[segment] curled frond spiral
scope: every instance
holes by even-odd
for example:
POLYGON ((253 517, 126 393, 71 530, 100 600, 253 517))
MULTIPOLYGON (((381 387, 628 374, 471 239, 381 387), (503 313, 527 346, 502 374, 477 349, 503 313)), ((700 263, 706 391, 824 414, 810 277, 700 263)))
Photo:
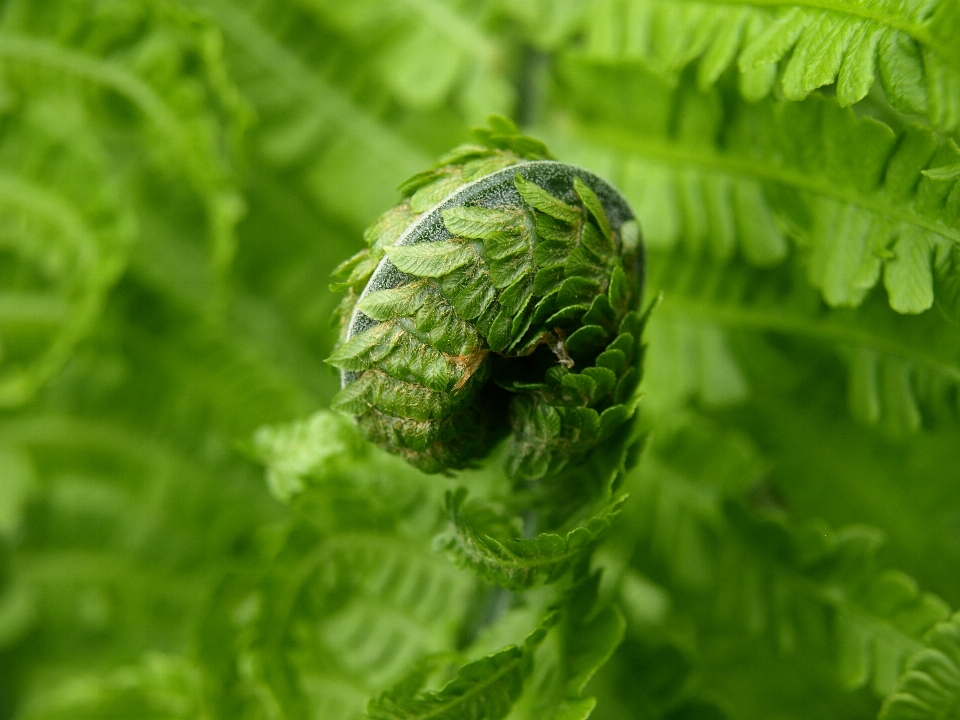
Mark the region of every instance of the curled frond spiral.
POLYGON ((405 198, 366 231, 367 247, 338 269, 348 294, 341 306, 341 342, 328 361, 341 370, 343 387, 333 407, 353 415, 368 438, 429 473, 461 468, 481 457, 509 431, 508 472, 515 478, 535 479, 557 471, 593 450, 631 418, 639 375, 643 258, 638 226, 629 205, 611 185, 587 171, 550 160, 546 148, 502 118, 492 118, 490 128, 475 131, 475 143, 456 148, 431 169, 410 179, 400 188, 405 198))

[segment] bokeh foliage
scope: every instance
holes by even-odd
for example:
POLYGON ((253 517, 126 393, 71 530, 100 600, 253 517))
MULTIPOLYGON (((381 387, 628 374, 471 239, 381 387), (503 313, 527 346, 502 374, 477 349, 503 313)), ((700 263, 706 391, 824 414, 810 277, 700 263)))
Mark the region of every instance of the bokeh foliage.
POLYGON ((956 718, 960 701, 960 641, 953 612, 960 607, 960 312, 960 4, 955 0, 838 0, 823 10, 802 3, 579 0, 0 0, 0 718, 478 718, 871 718, 956 718), (330 271, 362 247, 362 230, 400 198, 396 187, 459 142, 492 112, 512 117, 563 161, 580 164, 619 186, 638 212, 649 254, 648 299, 664 296, 649 320, 640 425, 623 452, 540 484, 515 487, 501 470, 501 457, 452 477, 429 477, 361 443, 349 422, 324 411, 340 384, 325 363, 337 336, 330 271))

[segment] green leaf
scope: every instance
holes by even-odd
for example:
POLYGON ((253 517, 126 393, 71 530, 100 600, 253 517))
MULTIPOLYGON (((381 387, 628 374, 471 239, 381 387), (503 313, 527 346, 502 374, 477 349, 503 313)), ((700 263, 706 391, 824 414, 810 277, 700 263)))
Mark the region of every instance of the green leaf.
MULTIPOLYGON (((876 217, 851 205, 826 202, 821 205, 822 211, 814 228, 814 244, 811 253, 808 277, 813 285, 821 290, 826 301, 833 306, 858 306, 879 279, 882 265, 876 240, 884 235, 876 217)), ((897 287, 904 283, 900 278, 897 287)))
POLYGON ((532 281, 528 276, 520 279, 503 291, 499 297, 499 301, 505 313, 510 316, 515 316, 522 312, 527 306, 533 296, 533 292, 532 281))
POLYGON ((709 320, 705 322, 694 317, 690 319, 671 317, 669 303, 651 319, 648 335, 650 350, 647 362, 645 387, 651 407, 660 409, 669 407, 695 396, 711 408, 741 403, 751 395, 748 381, 721 328, 709 320))
POLYGON ((625 498, 615 498, 584 524, 562 535, 551 533, 543 533, 532 539, 503 538, 497 539, 487 534, 482 524, 476 527, 472 518, 488 514, 489 510, 466 501, 467 491, 463 487, 455 493, 447 493, 446 504, 451 524, 450 536, 441 540, 441 544, 455 557, 458 563, 472 570, 485 580, 515 591, 524 590, 537 584, 555 582, 589 553, 621 512, 625 498))
POLYGON ((597 703, 597 698, 583 696, 584 688, 598 671, 605 665, 624 638, 625 622, 618 608, 599 599, 600 573, 579 578, 564 594, 557 606, 561 616, 558 626, 538 649, 535 659, 534 671, 511 717, 521 720, 548 718, 555 720, 587 720, 597 703))
POLYGON ((597 353, 602 350, 604 343, 608 337, 607 333, 600 325, 584 325, 578 329, 567 339, 566 344, 567 350, 574 356, 583 356, 597 353))
POLYGON ((381 360, 391 352, 400 340, 401 334, 399 328, 393 323, 384 323, 375 326, 353 337, 336 350, 327 361, 333 366, 346 370, 358 371, 366 369, 370 364, 381 360))
POLYGON ((409 333, 422 343, 448 356, 455 357, 467 356, 480 351, 482 347, 482 341, 474 327, 459 317, 454 306, 435 290, 431 290, 423 304, 412 319, 402 319, 399 324, 409 333))
POLYGON ((452 94, 459 111, 472 121, 483 120, 492 109, 507 111, 513 101, 514 92, 493 59, 501 43, 468 14, 448 8, 429 7, 420 12, 402 15, 393 4, 362 0, 347 9, 332 3, 318 3, 306 6, 307 16, 300 15, 304 22, 320 23, 337 30, 340 42, 348 42, 363 59, 362 65, 365 71, 388 89, 394 99, 404 107, 421 110, 435 108, 452 94))
POLYGON ((960 616, 954 615, 950 620, 939 624, 929 632, 925 640, 927 646, 911 657, 894 693, 886 698, 879 716, 881 720, 922 720, 951 717, 960 703, 960 616))
POLYGON ((603 235, 608 241, 612 239, 612 232, 608 218, 601 202, 594 191, 578 177, 574 177, 574 188, 577 195, 597 224, 603 235))
POLYGON ((24 0, 4 5, 0 57, 0 573, 1 715, 21 718, 195 717, 358 719, 371 698, 397 698, 384 712, 547 720, 599 718, 873 718, 881 704, 907 717, 951 716, 957 701, 956 621, 939 622, 959 595, 955 461, 960 373, 957 147, 960 4, 952 0, 836 0, 811 4, 645 0, 418 1, 24 0), (608 179, 627 194, 637 217, 606 238, 593 201, 538 175, 493 228, 488 212, 458 218, 472 258, 429 258, 439 276, 412 277, 383 259, 413 222, 456 188, 527 160, 548 158, 546 147, 501 116, 407 183, 492 108, 546 134, 563 159, 608 179), (556 581, 514 591, 489 586, 430 547, 449 522, 442 496, 459 484, 486 502, 464 518, 479 536, 533 546, 546 535, 566 541, 604 497, 631 490, 618 521, 556 581), (338 272, 340 330, 356 314, 363 332, 334 352, 343 373, 322 371, 337 338, 325 276, 365 244, 338 272), (560 618, 529 653, 521 640, 551 607, 560 618), (514 644, 523 655, 515 672, 483 659, 514 644), (634 470, 636 422, 652 433, 653 449, 634 470), (640 292, 666 298, 644 333, 640 292), (459 665, 471 666, 459 690, 443 690, 459 665), (377 266, 383 286, 360 296, 377 266), (316 411, 331 402, 356 419, 316 411), (250 458, 265 464, 266 483, 258 482, 250 458))
POLYGON ((403 272, 420 277, 440 278, 476 260, 477 252, 470 243, 447 241, 426 242, 403 246, 394 246, 386 249, 386 254, 394 265, 403 272))
POLYGON ((960 178, 960 164, 956 165, 934 168, 922 171, 924 175, 934 180, 945 181, 954 180, 960 178))
POLYGON ((597 607, 579 606, 573 601, 570 611, 570 625, 568 629, 570 644, 568 648, 569 658, 567 662, 567 690, 568 696, 576 697, 580 696, 598 670, 605 665, 624 638, 626 623, 620 610, 615 606, 597 607))
POLYGON ((592 279, 577 277, 569 277, 561 284, 557 299, 559 307, 563 308, 575 305, 588 306, 599 289, 599 283, 592 279))
POLYGON ((515 210, 506 210, 467 206, 461 206, 441 211, 444 224, 451 234, 458 237, 473 239, 495 239, 506 235, 519 233, 524 227, 524 218, 522 212, 515 210))
POLYGON ((535 183, 524 178, 518 173, 514 182, 516 188, 527 205, 555 219, 571 224, 575 224, 581 220, 581 214, 578 209, 560 200, 552 195, 535 183))
MULTIPOLYGON (((620 120, 621 114, 613 108, 599 120, 595 108, 576 136, 625 177, 621 185, 644 221, 644 237, 651 249, 683 248, 724 262, 738 251, 747 261, 761 267, 778 265, 788 257, 788 236, 808 260, 808 279, 832 306, 858 306, 883 276, 893 308, 915 314, 931 306, 933 262, 960 239, 956 231, 958 214, 953 181, 936 181, 923 171, 954 163, 960 158, 952 142, 938 140, 930 130, 912 124, 897 132, 873 118, 860 118, 818 94, 800 103, 721 104, 719 92, 697 93, 685 82, 674 91, 650 78, 643 85, 647 93, 660 93, 642 138, 620 120), (703 120, 672 131, 669 111, 703 120)), ((613 91, 614 73, 570 59, 565 66, 575 105, 585 107, 584 95, 603 108, 601 96, 613 91)))
POLYGON ((497 298, 496 290, 484 275, 472 272, 472 267, 467 266, 441 280, 440 286, 445 295, 450 299, 460 317, 467 321, 473 321, 485 315, 497 298))
POLYGON ((938 263, 936 276, 937 304, 944 316, 956 323, 960 321, 960 247, 955 247, 943 254, 943 259, 938 263))
POLYGON ((779 273, 762 273, 738 264, 714 267, 682 255, 651 255, 651 288, 665 291, 665 303, 653 316, 646 338, 649 345, 645 387, 650 405, 659 408, 673 407, 692 395, 711 405, 743 401, 749 395, 744 356, 733 353, 729 340, 742 332, 759 332, 800 339, 827 350, 848 368, 847 395, 851 414, 865 424, 876 425, 896 437, 936 423, 930 412, 951 402, 948 397, 960 379, 960 347, 953 344, 952 324, 939 313, 927 313, 917 316, 898 316, 875 297, 856 310, 823 310, 814 293, 796 273, 802 269, 786 267, 779 273))
POLYGON ((625 3, 603 0, 585 16, 588 55, 611 63, 641 59, 669 78, 677 77, 687 65, 696 61, 699 85, 704 88, 717 81, 728 67, 737 65, 741 91, 748 100, 760 100, 777 86, 790 101, 803 100, 819 87, 837 84, 837 96, 843 106, 852 105, 866 97, 877 76, 891 105, 908 114, 928 114, 933 125, 950 132, 960 123, 960 60, 949 39, 958 27, 950 0, 906 6, 891 0, 877 0, 866 13, 859 3, 843 1, 823 8, 790 3, 774 7, 762 2, 688 3, 682 7, 666 0, 630 0, 625 3), (628 29, 626 42, 617 42, 618 34, 603 32, 603 22, 628 29))
POLYGON ((356 306, 358 310, 372 319, 382 322, 399 318, 412 316, 420 309, 427 298, 423 284, 419 283, 413 283, 397 288, 371 292, 362 297, 356 306))
POLYGON ((262 426, 253 435, 253 447, 259 460, 267 467, 267 484, 274 496, 288 502, 294 495, 304 491, 311 477, 323 477, 339 464, 353 462, 362 457, 365 448, 361 443, 355 428, 344 419, 326 411, 319 411, 304 421, 297 421, 285 426, 262 426))
MULTIPOLYGON (((63 366, 76 344, 87 335, 102 310, 106 295, 123 270, 134 227, 133 207, 121 205, 113 192, 110 161, 96 135, 84 126, 74 127, 80 147, 62 146, 49 130, 21 120, 6 133, 0 151, 23 168, 0 167, 0 215, 19 228, 11 237, 6 251, 10 274, 0 290, 0 328, 5 339, 0 357, 0 407, 15 407, 27 401, 63 366), (64 177, 60 182, 31 177, 33 164, 50 152, 56 160, 48 171, 64 177), (87 183, 74 182, 79 175, 87 176, 87 183)), ((57 113, 55 106, 34 111, 38 113, 57 113)))
MULTIPOLYGON (((797 522, 783 511, 755 506, 743 492, 754 486, 763 471, 754 448, 741 436, 691 424, 670 438, 662 438, 667 454, 647 454, 634 481, 626 485, 639 510, 633 516, 647 562, 665 563, 670 577, 667 588, 681 596, 723 598, 727 608, 737 608, 724 624, 740 622, 753 633, 767 633, 783 653, 801 652, 805 642, 822 636, 837 655, 836 677, 851 689, 869 685, 880 698, 892 692, 906 660, 923 647, 924 634, 949 614, 946 604, 936 596, 921 591, 913 579, 895 570, 879 570, 875 559, 883 537, 877 530, 857 525, 834 531, 820 521, 797 522), (828 611, 831 619, 817 631, 803 625, 814 607, 828 611), (785 606, 773 598, 789 598, 785 606), (649 506, 657 497, 658 507, 649 506)), ((710 614, 723 610, 709 603, 694 610, 708 624, 710 614)), ((809 649, 816 656, 825 650, 815 644, 809 649)))
POLYGON ((24 716, 33 720, 53 720, 57 718, 100 718, 112 715, 133 714, 166 720, 183 720, 196 717, 204 712, 202 689, 203 674, 188 659, 151 652, 138 664, 116 670, 104 676, 79 677, 58 687, 48 689, 47 694, 27 708, 24 716))
POLYGON ((928 233, 923 233, 910 229, 905 229, 900 235, 892 250, 894 257, 885 263, 884 282, 890 298, 890 306, 898 312, 906 314, 918 314, 928 309, 933 305, 934 295, 932 263, 935 246, 931 245, 931 240, 936 243, 936 236, 928 233))
POLYGON ((550 614, 526 639, 522 646, 509 646, 498 652, 465 665, 458 670, 456 677, 438 691, 411 695, 408 687, 400 687, 385 693, 370 702, 367 709, 368 715, 376 720, 413 720, 430 718, 453 720, 461 718, 465 720, 499 720, 507 716, 523 689, 523 685, 531 670, 533 654, 556 618, 550 614))

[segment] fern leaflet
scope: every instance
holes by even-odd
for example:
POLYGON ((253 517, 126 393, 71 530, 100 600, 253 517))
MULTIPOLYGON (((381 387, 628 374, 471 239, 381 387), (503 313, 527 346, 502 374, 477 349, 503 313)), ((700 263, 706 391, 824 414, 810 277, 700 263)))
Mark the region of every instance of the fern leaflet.
POLYGON ((796 652, 807 639, 826 633, 837 654, 836 675, 847 688, 869 685, 880 698, 892 691, 908 658, 923 647, 923 634, 949 614, 945 603, 934 595, 920 591, 912 579, 896 571, 878 570, 875 555, 882 538, 874 529, 858 525, 834 531, 819 521, 793 522, 781 511, 758 509, 741 493, 756 482, 758 467, 749 446, 734 437, 725 441, 741 449, 741 475, 737 470, 737 453, 720 450, 723 434, 693 424, 671 439, 660 438, 671 447, 671 464, 662 464, 655 451, 642 463, 630 488, 637 509, 625 511, 637 528, 642 548, 640 570, 664 572, 672 592, 695 599, 691 605, 707 615, 699 622, 710 622, 711 613, 721 613, 727 623, 738 624, 752 634, 769 634, 784 655, 796 652), (818 607, 828 610, 831 623, 814 631, 816 614, 809 611, 818 607), (706 465, 712 470, 698 477, 694 468, 706 465), (708 596, 713 597, 712 610, 699 604, 708 596), (718 452, 706 455, 704 443, 718 452))
MULTIPOLYGON (((808 278, 832 306, 857 306, 882 277, 893 308, 902 313, 919 313, 933 305, 934 268, 960 239, 956 226, 960 211, 960 184, 929 178, 922 171, 956 163, 958 148, 919 126, 909 125, 899 133, 871 118, 859 118, 819 95, 801 103, 736 104, 725 110, 717 93, 700 94, 683 87, 674 93, 654 83, 637 85, 637 91, 653 95, 641 140, 630 126, 614 131, 614 117, 600 130, 588 121, 578 135, 595 144, 592 154, 581 150, 583 162, 606 165, 645 219, 646 237, 653 247, 669 247, 681 240, 691 250, 725 260, 738 250, 755 265, 773 265, 787 257, 784 232, 808 253, 808 278), (672 113, 690 119, 673 130, 667 122, 672 113)), ((571 63, 568 77, 575 96, 589 96, 602 106, 603 83, 617 77, 599 69, 571 63)))
POLYGON ((960 616, 954 615, 950 620, 939 624, 931 630, 926 639, 927 647, 911 657, 894 693, 886 698, 879 720, 927 720, 952 718, 960 705, 960 616))
POLYGON ((847 367, 848 406, 853 417, 867 425, 878 425, 892 436, 902 436, 958 414, 953 394, 960 383, 960 345, 955 342, 951 323, 935 311, 916 317, 901 316, 889 310, 879 298, 872 297, 857 309, 827 309, 799 275, 803 271, 792 262, 778 272, 761 272, 737 262, 717 266, 680 252, 653 255, 651 288, 665 293, 660 311, 651 319, 648 392, 651 408, 666 409, 694 397, 712 408, 745 400, 751 392, 749 378, 730 341, 743 332, 802 339, 826 348, 847 367))
POLYGON ((840 106, 849 106, 863 99, 878 78, 891 105, 907 114, 926 114, 936 128, 953 132, 960 124, 960 57, 954 41, 960 31, 960 14, 952 0, 931 0, 906 4, 888 0, 846 0, 826 4, 809 2, 770 3, 747 0, 734 2, 672 2, 668 0, 603 0, 589 16, 587 53, 609 60, 643 59, 673 77, 691 62, 698 61, 697 76, 701 89, 713 84, 731 65, 738 65, 740 92, 751 101, 768 96, 776 86, 789 101, 803 100, 819 87, 835 84, 840 106))

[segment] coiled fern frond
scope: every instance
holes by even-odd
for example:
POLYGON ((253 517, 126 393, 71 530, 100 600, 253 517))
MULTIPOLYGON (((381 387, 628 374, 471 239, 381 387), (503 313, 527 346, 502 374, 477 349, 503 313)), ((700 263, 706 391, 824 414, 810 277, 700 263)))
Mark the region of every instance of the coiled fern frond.
POLYGON ((551 161, 543 144, 521 134, 512 123, 494 117, 491 129, 476 131, 476 144, 461 146, 401 187, 405 200, 382 216, 366 233, 368 247, 339 268, 348 294, 341 307, 341 343, 328 361, 342 371, 343 388, 333 407, 357 416, 365 436, 428 472, 461 468, 487 453, 507 428, 502 416, 508 412, 512 432, 507 471, 514 477, 532 479, 553 473, 589 452, 632 416, 630 401, 639 379, 640 337, 644 320, 638 312, 643 265, 638 226, 628 205, 610 185, 590 173, 551 161))

